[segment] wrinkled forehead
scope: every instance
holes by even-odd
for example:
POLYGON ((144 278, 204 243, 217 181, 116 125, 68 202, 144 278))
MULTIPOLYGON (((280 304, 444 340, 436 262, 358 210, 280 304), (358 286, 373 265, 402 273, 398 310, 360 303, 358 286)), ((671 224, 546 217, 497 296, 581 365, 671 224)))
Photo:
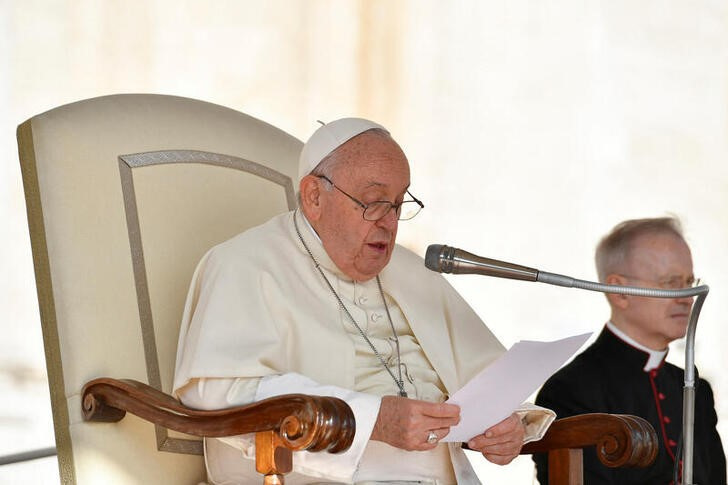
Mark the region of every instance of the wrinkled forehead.
POLYGON ((692 274, 693 270, 691 252, 686 242, 680 236, 670 233, 657 233, 638 236, 630 244, 626 259, 627 265, 634 271, 645 273, 650 273, 654 276, 683 275, 692 274))
POLYGON ((354 137, 337 148, 332 155, 342 161, 356 165, 372 165, 389 163, 392 164, 400 164, 408 166, 408 161, 402 149, 388 133, 376 130, 370 130, 354 137))
POLYGON ((409 163, 404 153, 397 143, 386 133, 374 131, 370 131, 361 134, 346 142, 335 151, 336 163, 332 170, 337 177, 352 177, 373 183, 405 180, 409 186, 410 170, 409 163))

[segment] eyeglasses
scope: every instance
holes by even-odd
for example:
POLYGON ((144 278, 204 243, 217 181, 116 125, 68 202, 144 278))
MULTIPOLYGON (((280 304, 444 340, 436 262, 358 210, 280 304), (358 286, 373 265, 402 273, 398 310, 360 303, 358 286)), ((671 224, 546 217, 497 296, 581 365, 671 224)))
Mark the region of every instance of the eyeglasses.
POLYGON ((676 276, 659 280, 652 280, 644 279, 627 275, 621 275, 632 280, 640 281, 651 284, 655 287, 662 289, 668 289, 672 290, 688 288, 694 288, 701 285, 701 279, 692 277, 685 278, 676 276))
POLYGON ((336 189, 353 201, 363 209, 362 215, 364 220, 371 221, 378 221, 386 216, 390 210, 394 209, 397 216, 398 220, 409 220, 413 218, 424 208, 424 204, 410 193, 407 189, 406 193, 414 200, 409 200, 403 201, 397 204, 387 201, 376 201, 366 204, 355 198, 340 188, 335 184, 326 176, 322 175, 318 175, 318 177, 324 179, 336 189))

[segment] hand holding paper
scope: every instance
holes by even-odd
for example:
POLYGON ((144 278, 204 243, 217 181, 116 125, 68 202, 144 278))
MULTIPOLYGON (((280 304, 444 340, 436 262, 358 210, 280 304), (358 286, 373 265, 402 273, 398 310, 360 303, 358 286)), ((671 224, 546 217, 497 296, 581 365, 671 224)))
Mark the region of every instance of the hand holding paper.
POLYGON ((521 341, 513 345, 511 349, 482 371, 450 398, 447 402, 459 405, 461 412, 461 422, 450 429, 450 433, 441 442, 465 442, 508 417, 513 412, 586 342, 591 333, 587 333, 551 342, 521 341))

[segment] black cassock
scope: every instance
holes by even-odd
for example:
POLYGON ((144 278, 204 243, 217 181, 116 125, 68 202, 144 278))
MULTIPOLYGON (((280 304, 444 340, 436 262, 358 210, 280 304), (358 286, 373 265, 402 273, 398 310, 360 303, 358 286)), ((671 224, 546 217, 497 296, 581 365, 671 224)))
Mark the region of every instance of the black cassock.
MULTIPOLYGON (((647 468, 608 468, 600 463, 593 448, 584 450, 584 484, 589 485, 614 484, 662 485, 672 483, 675 455, 682 430, 682 400, 684 381, 683 369, 663 361, 660 367, 651 371, 643 371, 649 355, 623 341, 606 327, 596 341, 570 363, 556 373, 544 384, 536 399, 537 404, 554 410, 559 418, 586 413, 607 413, 636 415, 648 420, 656 430, 660 447, 655 463, 647 468)), ((721 441, 716 429, 717 420, 712 390, 707 380, 699 379, 696 384, 693 483, 699 485, 726 485, 726 460, 721 441)), ((546 485, 548 475, 546 454, 534 455, 540 484, 546 485)))

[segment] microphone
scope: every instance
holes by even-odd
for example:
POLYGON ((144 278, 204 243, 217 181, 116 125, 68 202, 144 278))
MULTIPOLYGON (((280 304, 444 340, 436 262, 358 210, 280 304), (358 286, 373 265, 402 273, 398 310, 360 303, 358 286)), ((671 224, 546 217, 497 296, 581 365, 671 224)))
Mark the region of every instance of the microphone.
POLYGON ((430 270, 441 273, 464 274, 475 274, 544 283, 559 286, 576 288, 598 292, 658 298, 681 298, 697 296, 692 308, 686 333, 684 386, 683 393, 683 484, 692 484, 693 467, 695 380, 694 353, 696 327, 701 308, 710 288, 706 284, 692 288, 672 289, 662 289, 603 284, 574 278, 475 255, 466 251, 445 245, 434 244, 427 247, 424 265, 430 270))
POLYGON ((700 286, 695 288, 673 289, 666 290, 661 289, 614 285, 610 285, 578 279, 572 277, 540 270, 516 264, 478 256, 463 250, 446 245, 434 244, 427 247, 425 259, 425 266, 434 272, 457 274, 473 274, 543 283, 562 287, 575 288, 606 293, 613 293, 637 296, 663 298, 682 298, 708 292, 708 286, 700 286))
POLYGON ((532 281, 537 281, 539 270, 506 262, 478 256, 463 250, 445 245, 433 244, 427 248, 425 259, 425 266, 432 271, 443 273, 462 274, 475 274, 521 280, 532 281))

